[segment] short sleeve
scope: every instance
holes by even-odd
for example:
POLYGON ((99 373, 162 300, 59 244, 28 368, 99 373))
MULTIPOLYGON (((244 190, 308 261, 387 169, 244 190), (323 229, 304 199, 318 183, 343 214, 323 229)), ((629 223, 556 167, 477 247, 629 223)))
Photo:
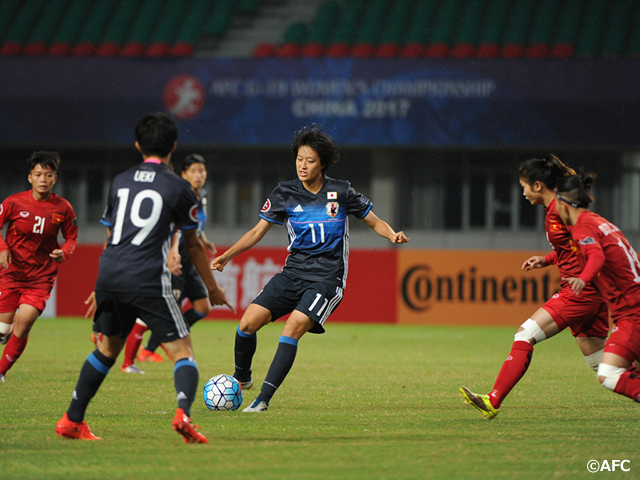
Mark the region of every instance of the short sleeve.
POLYGON ((99 222, 108 227, 113 227, 113 207, 115 202, 114 195, 113 185, 112 185, 109 192, 107 205, 104 210, 101 218, 99 222))
POLYGON ((279 184, 269 196, 265 202, 260 212, 259 216, 264 219, 272 223, 283 224, 287 220, 286 205, 281 187, 279 184))
POLYGON ((178 228, 182 230, 187 229, 197 228, 198 224, 198 199, 189 184, 185 181, 185 185, 180 192, 176 206, 176 212, 177 218, 175 219, 175 223, 178 228))
POLYGON ((358 192, 349 185, 347 193, 347 213, 351 214, 360 219, 364 218, 368 214, 372 207, 372 203, 367 197, 362 194, 358 192))

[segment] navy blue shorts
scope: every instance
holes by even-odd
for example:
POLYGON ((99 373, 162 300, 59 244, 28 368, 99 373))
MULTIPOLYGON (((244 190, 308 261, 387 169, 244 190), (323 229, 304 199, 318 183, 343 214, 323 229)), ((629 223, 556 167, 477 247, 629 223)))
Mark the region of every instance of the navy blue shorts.
POLYGON ((204 298, 208 298, 208 292, 200 276, 194 266, 189 262, 186 268, 183 269, 183 273, 179 276, 172 275, 171 280, 173 293, 179 304, 187 297, 192 303, 196 300, 204 298))
POLYGON ((189 328, 184 319, 182 312, 175 299, 172 295, 162 296, 153 296, 128 293, 118 293, 95 290, 97 306, 94 318, 94 330, 108 336, 119 335, 122 339, 127 338, 133 327, 137 318, 141 319, 158 338, 161 343, 174 341, 179 338, 183 338, 189 335, 189 328))
POLYGON ((312 281, 292 278, 281 272, 274 276, 252 302, 269 310, 273 321, 296 310, 308 316, 315 324, 309 332, 321 334, 325 332, 323 325, 329 316, 339 305, 343 297, 343 288, 333 283, 312 281))

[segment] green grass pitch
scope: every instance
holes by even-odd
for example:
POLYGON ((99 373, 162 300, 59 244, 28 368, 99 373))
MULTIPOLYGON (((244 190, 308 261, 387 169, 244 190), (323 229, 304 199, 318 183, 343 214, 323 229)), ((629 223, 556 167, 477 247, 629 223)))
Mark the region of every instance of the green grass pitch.
MULTIPOLYGON (((295 365, 265 413, 209 412, 204 405, 199 391, 191 415, 209 440, 208 445, 188 445, 170 428, 175 406, 171 363, 139 364, 146 373, 140 376, 120 373, 120 358, 89 407, 86 420, 102 441, 94 442, 65 440, 54 435, 54 426, 67 407, 83 361, 92 349, 88 319, 38 319, 25 353, 0 386, 0 479, 375 479, 590 479, 607 473, 588 473, 588 460, 629 460, 630 472, 616 472, 616 478, 640 478, 640 405, 601 388, 567 331, 537 346, 528 373, 503 404, 500 414, 492 421, 483 420, 475 409, 465 406, 457 390, 461 384, 481 393, 489 391, 512 342, 515 328, 467 327, 438 327, 328 324, 325 336, 306 335, 301 341, 295 365)), ((235 322, 205 320, 193 328, 193 341, 200 372, 200 388, 215 373, 232 373, 235 322)), ((266 326, 258 335, 258 351, 254 360, 255 390, 245 392, 245 406, 254 398, 275 351, 282 324, 266 326)))

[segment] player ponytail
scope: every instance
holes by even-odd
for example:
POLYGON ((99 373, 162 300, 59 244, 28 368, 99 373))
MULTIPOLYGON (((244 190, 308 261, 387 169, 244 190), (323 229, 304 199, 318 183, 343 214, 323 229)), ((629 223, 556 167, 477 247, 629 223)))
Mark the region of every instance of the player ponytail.
POLYGON ((557 194, 560 199, 574 207, 579 208, 589 208, 589 206, 594 200, 590 190, 593 183, 597 176, 595 173, 589 173, 572 175, 564 178, 559 181, 557 187, 557 194))
POLYGON ((557 184, 559 180, 567 176, 577 174, 574 170, 566 165, 554 155, 550 154, 541 159, 532 158, 522 162, 519 167, 519 178, 532 187, 535 182, 539 182, 543 184, 550 190, 555 190, 557 184))

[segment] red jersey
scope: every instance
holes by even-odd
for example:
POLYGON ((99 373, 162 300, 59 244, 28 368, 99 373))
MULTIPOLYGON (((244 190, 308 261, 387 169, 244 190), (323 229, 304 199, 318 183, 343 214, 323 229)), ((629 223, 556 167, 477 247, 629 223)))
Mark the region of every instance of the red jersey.
POLYGON ((76 217, 72 207, 68 201, 54 193, 45 201, 37 201, 30 190, 7 197, 0 206, 0 230, 7 223, 6 242, 0 234, 0 251, 10 250, 12 260, 7 271, 0 266, 0 285, 9 286, 44 288, 52 288, 59 264, 48 255, 60 247, 57 240, 60 230, 66 242, 62 248, 65 261, 73 252, 77 244, 78 227, 76 217))
POLYGON ((571 231, 571 235, 579 249, 578 258, 584 268, 579 278, 587 284, 592 281, 601 293, 610 311, 614 321, 629 313, 640 310, 640 263, 636 253, 618 228, 597 214, 588 211, 581 214, 571 231))
MULTIPOLYGON (((567 277, 577 277, 583 269, 576 254, 579 250, 575 245, 570 233, 567 227, 559 216, 556 206, 556 200, 554 197, 551 202, 545 209, 545 230, 547 239, 553 248, 553 252, 545 257, 546 263, 557 265, 560 274, 560 278, 567 277)), ((591 283, 585 287, 583 295, 599 295, 596 289, 591 283)), ((562 287, 567 287, 568 283, 560 281, 562 287)))

